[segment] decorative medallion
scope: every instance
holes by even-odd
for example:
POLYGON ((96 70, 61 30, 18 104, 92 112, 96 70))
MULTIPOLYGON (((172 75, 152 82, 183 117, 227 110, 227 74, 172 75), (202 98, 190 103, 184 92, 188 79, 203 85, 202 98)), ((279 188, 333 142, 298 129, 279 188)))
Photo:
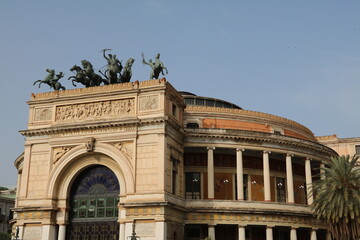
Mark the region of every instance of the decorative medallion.
POLYGON ((158 109, 159 105, 159 100, 158 95, 149 95, 151 96, 147 96, 141 97, 139 99, 139 110, 142 111, 154 110, 158 109))
POLYGON ((34 121, 44 121, 51 120, 52 114, 52 109, 50 108, 36 108, 35 110, 35 114, 34 121))

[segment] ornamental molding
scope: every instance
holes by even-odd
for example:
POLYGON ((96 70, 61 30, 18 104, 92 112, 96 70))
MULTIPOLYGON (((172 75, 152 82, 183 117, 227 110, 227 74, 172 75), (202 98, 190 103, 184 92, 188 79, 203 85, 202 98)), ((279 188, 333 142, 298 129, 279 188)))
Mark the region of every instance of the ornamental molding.
POLYGON ((289 124, 297 128, 301 129, 308 134, 312 136, 314 135, 311 130, 304 126, 292 120, 291 120, 271 114, 253 111, 240 109, 223 108, 217 107, 194 106, 187 106, 186 108, 186 112, 197 113, 202 112, 209 113, 230 114, 234 114, 243 116, 247 116, 251 117, 256 118, 266 119, 284 123, 289 124))

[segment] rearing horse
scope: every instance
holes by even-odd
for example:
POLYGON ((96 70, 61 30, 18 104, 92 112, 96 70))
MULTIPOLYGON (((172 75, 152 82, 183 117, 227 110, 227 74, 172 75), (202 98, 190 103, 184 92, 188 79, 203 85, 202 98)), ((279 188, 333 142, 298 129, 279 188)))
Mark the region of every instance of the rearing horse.
POLYGON ((51 85, 51 81, 54 79, 55 75, 55 70, 53 69, 46 69, 46 72, 50 73, 43 79, 45 80, 38 80, 33 83, 33 87, 37 82, 40 82, 38 86, 40 89, 41 84, 44 83, 49 85, 50 87, 51 85))
POLYGON ((88 77, 85 74, 83 70, 80 66, 75 65, 69 70, 73 72, 74 70, 76 73, 76 75, 75 76, 71 76, 67 79, 70 80, 72 79, 72 85, 76 87, 75 83, 73 82, 77 82, 82 84, 86 86, 86 87, 90 87, 90 81, 88 77))
POLYGON ((58 82, 64 75, 63 72, 58 72, 60 73, 55 76, 55 70, 51 69, 46 69, 46 70, 49 74, 46 76, 44 80, 38 80, 33 83, 34 86, 37 82, 40 82, 38 87, 40 88, 41 84, 41 83, 45 83, 49 85, 51 87, 49 88, 54 88, 54 90, 61 90, 59 89, 65 90, 65 87, 60 84, 62 83, 58 82))
POLYGON ((105 80, 99 75, 94 72, 92 64, 88 61, 86 60, 82 60, 81 62, 84 69, 83 70, 88 78, 89 78, 90 82, 90 86, 100 86, 101 83, 103 83, 106 85, 110 83, 105 80))
POLYGON ((132 70, 131 68, 135 60, 133 58, 129 58, 125 64, 125 66, 124 66, 122 74, 120 74, 120 83, 130 82, 130 80, 132 76, 132 70))

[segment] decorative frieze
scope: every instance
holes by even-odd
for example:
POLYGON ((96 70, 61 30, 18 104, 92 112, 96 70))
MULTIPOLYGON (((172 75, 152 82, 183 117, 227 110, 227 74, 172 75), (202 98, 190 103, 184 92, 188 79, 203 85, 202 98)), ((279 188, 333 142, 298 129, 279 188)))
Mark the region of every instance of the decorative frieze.
POLYGON ((151 95, 147 96, 139 97, 139 110, 142 111, 155 110, 159 108, 159 96, 157 95, 151 95))
POLYGON ((31 211, 27 212, 22 212, 18 213, 19 219, 26 220, 39 219, 37 220, 45 219, 49 219, 51 216, 51 212, 49 211, 31 211))
POLYGON ((52 109, 50 108, 35 108, 34 121, 47 121, 51 120, 52 114, 52 109))
POLYGON ((71 105, 59 106, 56 108, 56 112, 55 121, 58 122, 64 122, 82 120, 91 120, 95 119, 104 118, 134 115, 135 111, 135 98, 125 99, 109 101, 105 101, 89 103, 75 104, 71 105))

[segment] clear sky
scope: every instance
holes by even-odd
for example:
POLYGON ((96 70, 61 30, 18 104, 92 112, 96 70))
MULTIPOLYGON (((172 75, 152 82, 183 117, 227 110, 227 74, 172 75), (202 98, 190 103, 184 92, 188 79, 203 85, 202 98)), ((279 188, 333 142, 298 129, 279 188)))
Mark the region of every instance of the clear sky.
POLYGON ((155 0, 91 1, 87 0, 33 1, 0 0, 0 72, 1 76, 0 101, 1 110, 0 165, 0 186, 16 186, 16 172, 13 162, 23 151, 24 139, 17 131, 26 129, 28 114, 27 102, 30 98, 31 93, 46 92, 50 90, 46 85, 39 89, 31 84, 36 80, 46 77, 45 69, 50 68, 65 72, 65 77, 60 81, 68 88, 73 88, 67 78, 73 74, 68 70, 75 64, 80 65, 81 59, 88 59, 98 70, 107 63, 99 51, 107 47, 121 59, 135 58, 132 80, 149 80, 149 67, 141 64, 141 51, 147 59, 154 58, 157 53, 161 53, 161 59, 169 70, 167 80, 178 90, 187 91, 203 96, 218 98, 232 102, 245 109, 273 114, 296 121, 308 127, 317 135, 336 134, 340 137, 360 137, 360 104, 358 99, 360 88, 360 0, 337 1, 327 0, 284 1, 230 0, 223 1, 203 0, 189 0, 175 1, 155 0))

